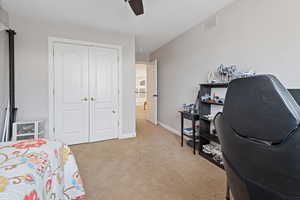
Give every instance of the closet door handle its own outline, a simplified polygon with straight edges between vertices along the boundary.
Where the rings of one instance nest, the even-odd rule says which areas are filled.
[[[84,97],[86,98],[81,99],[81,101],[88,101],[88,98]]]
[[[92,97],[91,96],[91,101],[96,101],[96,98]]]
[[[115,114],[117,112],[113,110],[112,113]]]

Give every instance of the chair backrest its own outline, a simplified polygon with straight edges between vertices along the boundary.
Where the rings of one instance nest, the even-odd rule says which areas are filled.
[[[226,97],[223,114],[218,116],[216,120],[216,127],[220,138],[226,171],[232,192],[236,200],[263,200],[300,199],[300,132],[299,128],[300,120],[300,108],[292,96],[274,76],[270,75],[262,75],[249,78],[239,79],[232,81],[229,86]]]

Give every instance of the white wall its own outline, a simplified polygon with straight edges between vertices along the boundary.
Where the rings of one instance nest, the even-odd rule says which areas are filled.
[[[8,91],[8,75],[9,65],[8,61],[9,57],[8,50],[8,36],[6,32],[4,31],[0,31],[0,139],[2,136],[3,128],[4,124],[5,112],[6,114],[5,109],[7,106],[9,96]]]
[[[198,84],[207,80],[207,73],[214,70],[221,64],[237,64],[243,69],[253,68],[257,73],[268,73],[276,75],[286,87],[293,88],[300,88],[300,28],[299,24],[300,14],[299,10],[300,6],[300,0],[239,0],[217,13],[217,27],[207,29],[203,24],[198,25],[153,53],[150,58],[154,59],[157,58],[159,62],[158,67],[159,101],[159,121],[179,131],[180,121],[177,112],[183,103],[192,103],[195,101]]]
[[[136,64],[136,77],[146,77],[147,75],[147,65],[145,64]]]
[[[43,22],[33,21],[11,16],[11,23],[12,27],[17,32],[15,44],[16,62],[16,105],[18,108],[17,120],[21,120],[48,119],[48,37],[54,37],[85,41],[106,44],[120,45],[123,49],[122,59],[123,63],[121,76],[122,80],[122,99],[123,109],[122,113],[123,121],[122,137],[131,136],[135,133],[135,44],[135,39],[133,35],[128,35],[124,34],[107,32],[99,30],[95,30],[88,27],[84,27],[67,24],[51,24]]]

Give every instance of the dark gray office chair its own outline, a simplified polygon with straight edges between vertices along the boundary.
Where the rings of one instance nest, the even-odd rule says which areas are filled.
[[[217,130],[221,143],[224,162],[230,188],[235,200],[300,200],[300,108],[292,96],[274,76],[268,75],[262,75],[249,78],[235,80],[230,83],[226,97],[223,113],[218,115],[215,121]]]

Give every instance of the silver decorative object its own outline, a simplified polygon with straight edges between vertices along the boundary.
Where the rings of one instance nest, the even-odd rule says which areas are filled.
[[[217,71],[221,77],[221,81],[224,82],[229,82],[234,79],[241,78],[245,78],[255,76],[256,74],[253,70],[245,71],[247,72],[242,72],[237,70],[237,66],[235,65],[231,65],[226,67],[224,64],[221,64],[217,69]]]

